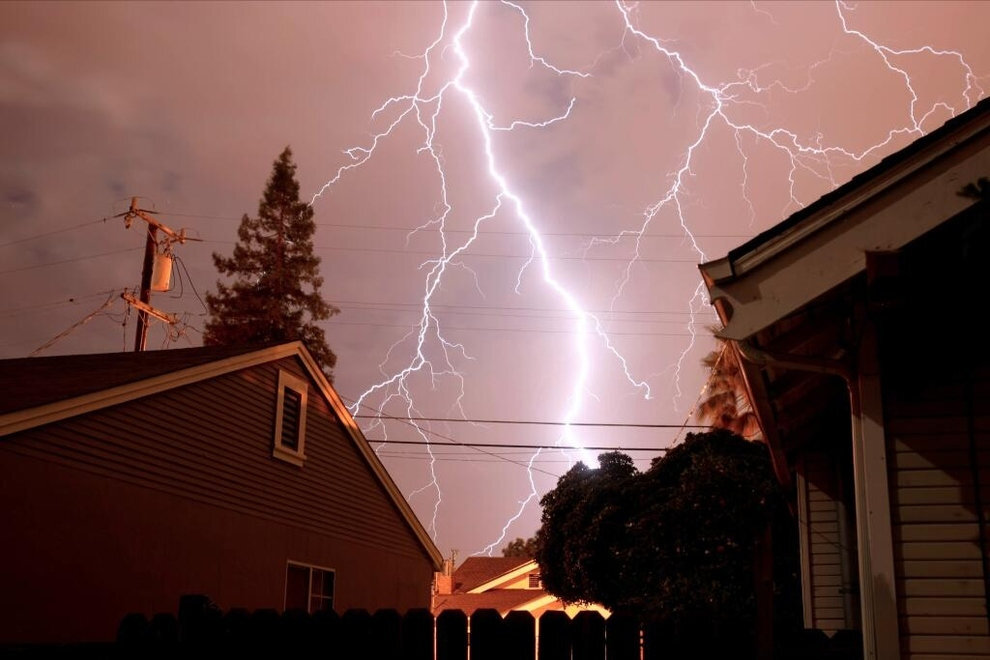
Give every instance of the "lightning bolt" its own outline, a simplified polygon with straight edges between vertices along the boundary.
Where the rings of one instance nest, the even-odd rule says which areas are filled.
[[[424,278],[418,323],[402,338],[390,346],[378,368],[382,379],[363,392],[350,408],[356,415],[364,406],[378,413],[397,403],[408,417],[423,417],[414,394],[421,385],[435,390],[441,383],[452,383],[456,393],[450,407],[464,418],[465,380],[456,365],[474,359],[464,345],[447,339],[432,306],[447,274],[455,268],[472,273],[479,295],[484,295],[478,276],[464,261],[485,225],[510,219],[521,226],[530,243],[530,255],[516,273],[515,292],[522,295],[531,272],[569,314],[572,330],[568,348],[574,365],[560,418],[565,424],[556,444],[571,458],[595,464],[571,425],[578,420],[588,396],[592,352],[596,346],[616,361],[632,390],[650,399],[650,384],[633,374],[633,368],[608,335],[608,324],[589,310],[584,301],[555,273],[539,219],[532,214],[499,156],[497,137],[508,132],[544,130],[569,120],[581,106],[577,95],[550,117],[501,120],[469,75],[473,64],[466,40],[475,32],[480,7],[493,8],[475,1],[466,6],[443,4],[443,18],[437,34],[421,54],[411,57],[423,63],[415,83],[409,92],[388,98],[370,114],[372,122],[384,125],[366,144],[345,150],[348,159],[310,200],[313,204],[351,171],[366,164],[401,126],[413,123],[420,137],[417,153],[428,160],[438,189],[437,213],[413,231],[436,229],[441,242],[437,255],[419,265]],[[759,124],[745,118],[752,106],[764,106],[772,91],[796,95],[814,85],[813,74],[828,58],[811,65],[805,85],[791,87],[779,81],[763,82],[765,69],[739,70],[735,81],[709,82],[672,43],[639,27],[640,5],[617,0],[613,3],[623,36],[614,49],[630,58],[652,56],[666,63],[699,97],[694,128],[679,158],[633,226],[611,236],[593,237],[584,248],[585,255],[602,247],[628,247],[629,255],[614,285],[608,312],[614,312],[633,278],[644,253],[643,243],[655,222],[673,222],[699,262],[708,258],[692,227],[692,184],[700,151],[721,131],[730,134],[740,173],[739,195],[749,212],[750,228],[759,216],[751,197],[750,160],[757,149],[772,150],[786,163],[787,201],[778,218],[803,206],[802,181],[808,178],[827,190],[839,185],[837,169],[855,167],[885,151],[898,139],[923,134],[923,127],[942,111],[954,116],[958,109],[943,100],[924,108],[906,66],[898,62],[915,56],[953,59],[963,72],[967,107],[984,93],[961,53],[929,46],[899,51],[882,44],[850,25],[856,8],[840,0],[835,3],[838,25],[845,37],[867,45],[889,72],[902,80],[911,100],[904,125],[892,129],[880,140],[863,148],[826,144],[821,134],[803,137],[797,129]],[[437,137],[440,118],[459,109],[467,113],[482,159],[490,195],[486,210],[474,218],[466,239],[454,240],[450,225],[456,212],[449,187],[443,148]],[[559,67],[538,52],[530,33],[530,17],[522,5],[505,0],[499,4],[519,17],[530,64],[574,85],[593,77],[601,56],[584,71]],[[675,405],[682,395],[680,383],[683,363],[698,339],[696,327],[701,317],[713,320],[700,280],[687,302],[689,340],[671,366]],[[429,455],[429,479],[409,494],[409,500],[429,492],[433,496],[429,531],[436,539],[438,515],[443,499],[428,427],[416,427]],[[489,554],[503,542],[511,526],[539,494],[531,471],[540,451],[529,458],[529,492],[524,495],[494,541],[478,552]],[[384,418],[377,418],[366,429],[380,431],[386,443],[389,435]],[[751,3],[754,11],[776,25],[772,13]],[[451,17],[452,8],[460,12],[458,20]],[[444,61],[452,53],[453,67]]]

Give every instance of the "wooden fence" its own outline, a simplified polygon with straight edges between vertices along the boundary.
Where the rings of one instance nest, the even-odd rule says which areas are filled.
[[[375,611],[349,610],[338,616],[333,611],[310,614],[297,610],[280,613],[273,609],[249,611],[236,608],[223,613],[204,596],[186,596],[181,599],[178,616],[160,613],[149,619],[142,614],[129,614],[121,620],[115,644],[0,647],[0,657],[28,660],[53,657],[86,660],[149,658],[159,660],[240,657],[319,658],[338,660],[574,660],[668,660],[720,658],[743,660],[757,657],[752,632],[744,630],[672,630],[659,626],[642,626],[635,619],[615,614],[606,619],[596,612],[581,612],[572,620],[564,612],[548,611],[537,620],[528,612],[514,611],[503,617],[494,610],[478,610],[469,617],[463,611],[445,611],[435,618],[428,610],[411,610],[403,614],[391,609]],[[779,641],[772,657],[776,660],[848,660],[863,657],[859,635],[847,630],[829,638],[819,631],[800,631]]]

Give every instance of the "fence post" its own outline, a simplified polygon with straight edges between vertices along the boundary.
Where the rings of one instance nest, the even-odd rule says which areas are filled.
[[[539,618],[538,635],[538,654],[539,660],[571,660],[571,633],[570,629],[571,621],[565,612],[558,610],[548,610]]]
[[[445,610],[438,615],[436,623],[436,632],[437,660],[467,660],[468,636],[468,622],[467,615],[461,610]]]

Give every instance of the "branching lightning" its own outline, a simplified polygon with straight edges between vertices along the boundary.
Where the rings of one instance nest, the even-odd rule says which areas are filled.
[[[485,100],[485,91],[468,81],[473,59],[469,41],[479,28],[479,8],[493,9],[474,1],[465,10],[462,5],[443,6],[443,19],[436,36],[416,59],[423,64],[412,91],[387,98],[371,115],[371,121],[385,123],[366,145],[346,149],[347,160],[313,197],[314,204],[350,171],[367,163],[400,126],[414,122],[421,136],[417,152],[427,157],[437,184],[438,213],[415,230],[437,229],[441,244],[439,254],[419,265],[423,274],[422,303],[416,327],[389,348],[379,367],[382,378],[359,396],[351,409],[356,414],[363,405],[378,412],[397,402],[409,417],[422,417],[412,378],[427,378],[435,389],[439,381],[454,383],[458,394],[450,406],[464,417],[465,379],[456,366],[460,361],[473,359],[467,346],[447,339],[432,306],[450,268],[469,268],[463,261],[485,224],[510,220],[523,226],[532,251],[516,275],[515,292],[522,296],[524,279],[532,270],[569,314],[573,337],[564,349],[574,358],[564,405],[556,417],[568,425],[578,421],[588,396],[593,350],[603,350],[623,372],[631,391],[650,399],[651,387],[609,337],[607,324],[589,309],[579,295],[554,271],[539,217],[532,215],[499,156],[499,135],[516,131],[537,131],[569,121],[582,107],[577,93],[551,117],[498,119]],[[635,275],[634,268],[644,254],[643,242],[654,222],[675,222],[699,262],[709,258],[692,228],[690,204],[697,157],[716,130],[729,131],[740,170],[739,194],[749,212],[750,228],[758,215],[751,198],[750,160],[755,144],[778,153],[787,164],[788,204],[774,221],[807,203],[798,187],[801,176],[818,180],[825,189],[837,186],[836,163],[857,164],[883,153],[899,137],[919,135],[941,110],[953,115],[960,110],[944,100],[924,108],[903,59],[919,55],[956,60],[965,80],[964,98],[971,106],[982,94],[975,75],[961,53],[924,46],[901,51],[885,46],[854,27],[855,6],[840,0],[835,3],[837,25],[844,36],[866,44],[890,73],[900,78],[911,99],[904,126],[893,127],[881,140],[864,148],[826,144],[822,135],[804,136],[789,127],[759,125],[743,119],[745,109],[772,90],[794,95],[803,90],[779,82],[761,83],[762,70],[740,70],[735,81],[711,82],[665,39],[639,26],[639,5],[617,0],[613,7],[623,35],[617,47],[631,58],[654,56],[665,63],[703,99],[697,113],[696,127],[671,173],[659,179],[657,191],[632,228],[589,241],[584,254],[603,246],[629,246],[629,256],[614,286],[610,309],[614,310]],[[458,241],[447,230],[453,211],[442,147],[437,138],[439,118],[458,107],[467,109],[493,192],[486,211],[473,220],[473,232]],[[596,75],[597,59],[586,72],[555,66],[533,43],[529,15],[522,5],[505,0],[500,5],[519,16],[530,65],[576,85]],[[680,380],[683,363],[698,337],[695,329],[700,315],[709,315],[701,281],[684,304],[690,315],[688,342],[671,368],[676,399],[681,397]],[[429,492],[433,497],[428,529],[436,539],[438,515],[444,499],[433,453],[429,445],[429,480],[409,494],[410,499]],[[504,541],[510,527],[539,494],[530,470],[529,487],[496,539],[479,552],[490,554]],[[593,462],[572,427],[565,426],[557,444],[585,462]],[[384,419],[378,418],[368,426],[388,437]],[[752,4],[753,11],[775,24],[773,13]],[[450,53],[456,65],[445,74],[443,58]],[[809,67],[807,86],[822,61]],[[427,429],[416,427],[420,437],[428,443]],[[389,369],[395,358],[404,366]],[[529,459],[531,469],[540,452]],[[455,7],[460,18],[451,18]],[[409,360],[400,357],[409,349]]]

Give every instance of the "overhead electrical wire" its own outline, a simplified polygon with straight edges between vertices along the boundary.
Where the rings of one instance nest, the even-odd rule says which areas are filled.
[[[710,425],[704,425],[653,423],[648,424],[640,423],[588,422],[574,422],[570,423],[553,421],[490,419],[481,419],[434,417],[393,416],[381,414],[382,415],[354,415],[354,419],[376,419],[396,421],[427,422],[494,424],[527,425],[585,427],[624,428],[636,428],[655,429],[672,428],[677,429],[686,428],[711,428]]]
[[[4,243],[0,243],[0,248],[6,247],[53,235],[70,231],[82,228],[107,221],[107,218],[100,219],[66,227],[18,239]]]

